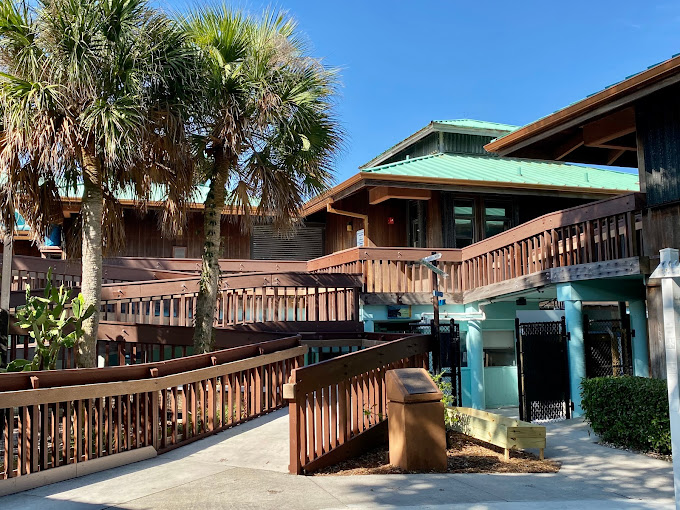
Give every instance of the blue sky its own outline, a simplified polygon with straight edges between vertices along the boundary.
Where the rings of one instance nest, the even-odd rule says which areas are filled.
[[[256,13],[271,5],[287,10],[299,23],[300,29],[309,39],[314,56],[323,57],[327,65],[340,67],[343,84],[338,104],[338,113],[347,137],[345,151],[338,156],[336,181],[341,181],[357,172],[357,167],[434,119],[470,118],[523,125],[680,52],[680,1],[646,2],[642,0],[507,1],[464,2],[455,0],[419,2],[398,0],[364,1],[283,0],[275,3],[250,0],[228,4]],[[155,2],[178,10],[193,4],[192,0],[177,0],[170,3]]]

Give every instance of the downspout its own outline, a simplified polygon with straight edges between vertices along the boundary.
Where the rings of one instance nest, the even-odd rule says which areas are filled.
[[[349,211],[345,211],[336,209],[331,206],[332,202],[328,202],[326,208],[327,212],[334,214],[351,217],[355,218],[362,219],[364,223],[366,248],[371,245],[368,229],[368,215]]]

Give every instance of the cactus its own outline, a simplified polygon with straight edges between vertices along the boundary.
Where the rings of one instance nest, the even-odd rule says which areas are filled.
[[[58,289],[51,284],[51,268],[49,269],[43,297],[31,295],[30,286],[26,287],[26,304],[16,309],[17,324],[22,328],[27,330],[30,337],[35,341],[36,349],[33,360],[13,360],[7,367],[7,371],[30,371],[46,369],[51,370],[55,369],[58,355],[61,348],[72,348],[82,337],[84,333],[82,327],[83,321],[95,313],[95,307],[91,305],[86,308],[82,294],[72,299],[70,290],[65,289],[62,284]],[[72,314],[67,313],[69,303]]]

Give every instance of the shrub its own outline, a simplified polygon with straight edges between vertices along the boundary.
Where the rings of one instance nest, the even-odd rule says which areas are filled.
[[[671,442],[668,398],[666,381],[662,380],[628,376],[621,377],[603,377],[583,380],[581,386],[582,407],[587,420],[595,433],[604,441],[617,445],[647,452],[649,451],[667,454],[671,453]]]

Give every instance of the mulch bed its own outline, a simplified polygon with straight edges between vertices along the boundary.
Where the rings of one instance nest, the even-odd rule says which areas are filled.
[[[474,439],[460,433],[448,431],[447,436],[448,473],[554,473],[560,470],[560,463],[549,459],[541,461],[536,455],[522,451],[511,451],[509,462],[504,461],[504,450],[489,444]],[[342,476],[380,474],[401,474],[409,472],[389,464],[389,454],[387,445],[371,450],[359,457],[347,460],[328,468],[318,471],[314,475],[337,475]]]

